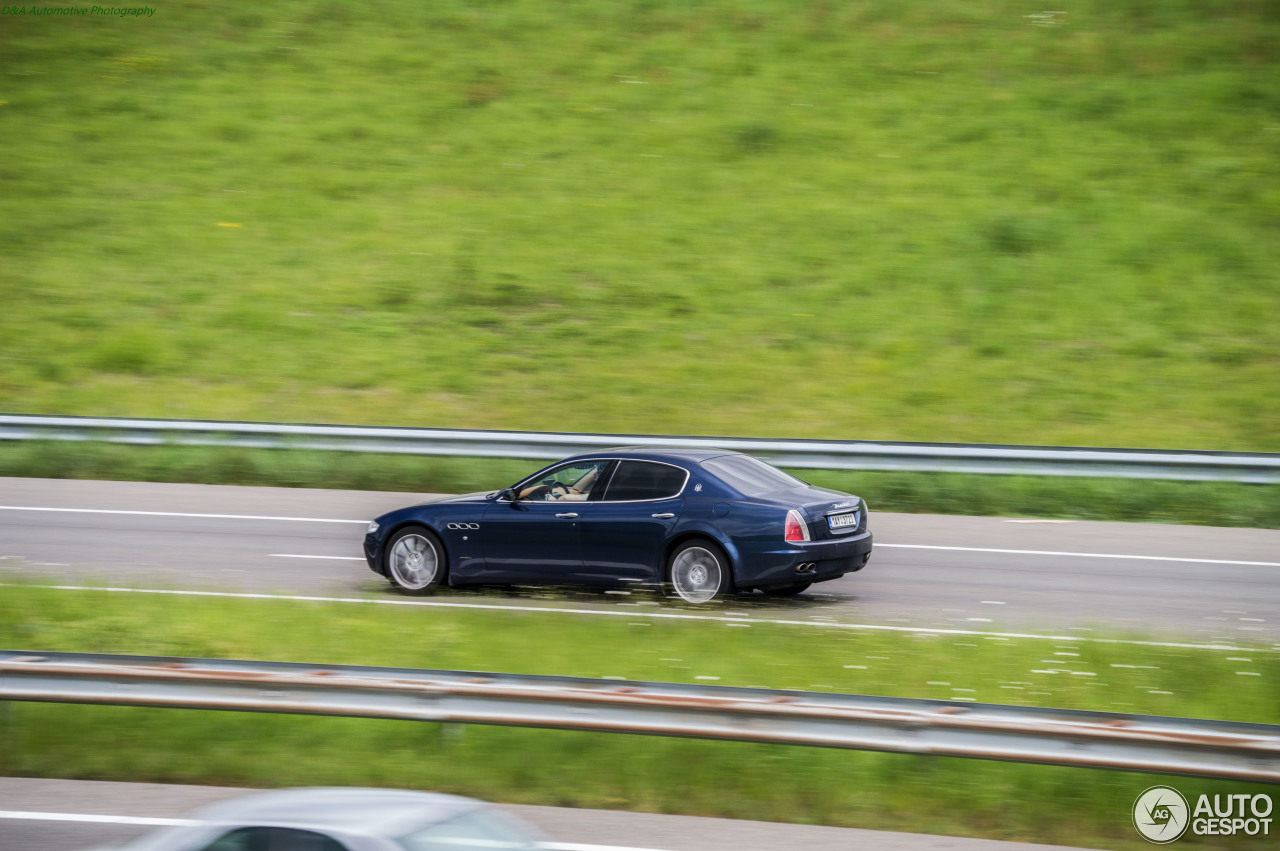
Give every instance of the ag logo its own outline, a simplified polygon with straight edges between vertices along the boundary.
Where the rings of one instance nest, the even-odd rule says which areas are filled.
[[[1166,844],[1179,839],[1188,827],[1190,814],[1186,799],[1176,790],[1167,786],[1154,786],[1143,792],[1136,800],[1133,807],[1133,823],[1140,834],[1151,843]]]

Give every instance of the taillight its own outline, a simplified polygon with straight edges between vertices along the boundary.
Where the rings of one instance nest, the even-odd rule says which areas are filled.
[[[810,540],[809,530],[807,524],[804,520],[799,511],[793,509],[788,511],[786,518],[784,539],[788,542],[806,542]]]

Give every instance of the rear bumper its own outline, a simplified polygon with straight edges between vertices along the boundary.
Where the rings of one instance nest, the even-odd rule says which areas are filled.
[[[777,547],[745,559],[736,576],[739,587],[778,586],[807,582],[811,583],[834,579],[862,569],[870,556],[873,546],[873,536],[868,530],[858,534],[834,540],[825,540],[797,543],[782,543]]]

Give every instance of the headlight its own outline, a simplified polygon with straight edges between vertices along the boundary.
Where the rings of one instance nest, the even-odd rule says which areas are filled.
[[[373,519],[369,524],[366,530],[366,534],[369,535],[376,533],[379,529],[379,525],[377,521]]]

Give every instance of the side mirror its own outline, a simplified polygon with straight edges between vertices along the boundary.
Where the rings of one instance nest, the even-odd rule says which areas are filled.
[[[501,501],[506,500],[509,501],[515,501],[515,494],[511,488],[505,488],[497,494],[496,500]]]

